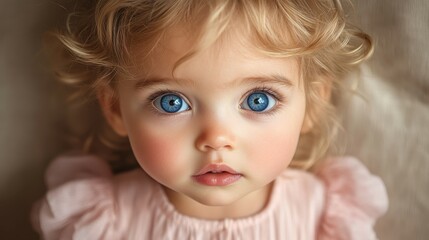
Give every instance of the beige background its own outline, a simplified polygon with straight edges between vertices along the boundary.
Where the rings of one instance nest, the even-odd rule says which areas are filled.
[[[391,203],[388,214],[377,223],[377,230],[381,239],[426,239],[429,234],[429,176],[429,64],[429,0],[361,0],[356,2],[355,7],[359,17],[353,16],[365,30],[369,31],[376,39],[377,49],[375,57],[363,71],[363,80],[359,87],[366,100],[355,97],[351,99],[351,105],[345,108],[344,119],[348,140],[347,152],[361,158],[373,172],[381,176],[386,183]],[[54,83],[45,69],[41,49],[41,38],[44,31],[58,23],[64,16],[64,8],[53,0],[0,0],[0,239],[38,239],[32,231],[28,219],[31,203],[41,196],[43,191],[42,176],[44,167],[56,155],[65,150],[63,140],[63,102],[57,98]]]

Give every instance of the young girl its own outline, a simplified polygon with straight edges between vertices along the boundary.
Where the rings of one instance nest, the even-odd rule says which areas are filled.
[[[371,54],[372,46],[369,36],[347,23],[340,2],[336,0],[278,0],[274,1],[210,0],[99,0],[69,18],[67,32],[56,35],[65,50],[57,71],[61,79],[75,87],[82,96],[95,96],[111,132],[106,132],[97,121],[82,143],[83,149],[99,156],[78,154],[60,157],[51,164],[46,173],[48,193],[34,208],[33,219],[35,229],[46,239],[332,239],[376,239],[373,228],[376,219],[387,210],[386,190],[379,178],[372,176],[360,162],[351,157],[326,157],[337,127],[334,101],[339,96],[343,77]],[[126,163],[126,155],[113,153],[128,153],[119,144],[123,139],[128,143],[140,168],[113,174],[106,159],[118,155]]]

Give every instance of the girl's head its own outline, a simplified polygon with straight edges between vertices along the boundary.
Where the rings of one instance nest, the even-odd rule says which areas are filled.
[[[173,190],[187,192],[180,187],[187,184],[190,176],[199,175],[201,169],[211,164],[226,164],[245,177],[245,187],[234,192],[242,195],[270,182],[292,162],[295,167],[309,168],[326,153],[336,129],[334,99],[345,74],[370,55],[372,47],[369,37],[347,23],[340,2],[335,0],[277,0],[273,1],[215,0],[100,0],[87,13],[70,19],[67,33],[58,35],[68,54],[59,72],[64,81],[76,86],[80,94],[93,93],[97,96],[109,125],[118,136],[128,138],[138,162],[152,177]],[[227,183],[235,178],[200,178],[204,185]],[[197,200],[206,192],[198,185],[186,194]],[[210,204],[221,204],[214,196]]]

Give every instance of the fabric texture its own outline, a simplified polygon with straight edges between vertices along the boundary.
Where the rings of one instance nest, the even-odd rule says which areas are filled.
[[[373,228],[376,219],[387,210],[387,196],[382,181],[373,175],[357,160],[350,157],[332,158],[314,175],[298,170],[289,169],[276,179],[268,204],[262,211],[250,217],[235,219],[211,220],[199,219],[180,214],[168,200],[161,186],[139,169],[113,176],[104,160],[93,156],[77,156],[57,158],[46,171],[46,183],[49,190],[44,198],[33,206],[33,227],[46,239],[212,239],[329,239],[366,240],[376,239]]]

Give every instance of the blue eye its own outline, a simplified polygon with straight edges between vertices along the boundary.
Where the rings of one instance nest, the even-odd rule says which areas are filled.
[[[275,106],[276,102],[276,101],[274,97],[270,94],[262,91],[258,91],[252,93],[247,96],[241,107],[244,109],[253,111],[258,112],[263,112],[269,110]]]
[[[190,109],[189,105],[186,102],[182,97],[176,94],[170,93],[168,93],[160,96],[154,99],[153,104],[157,109],[163,112],[170,113],[177,113],[185,111]]]

